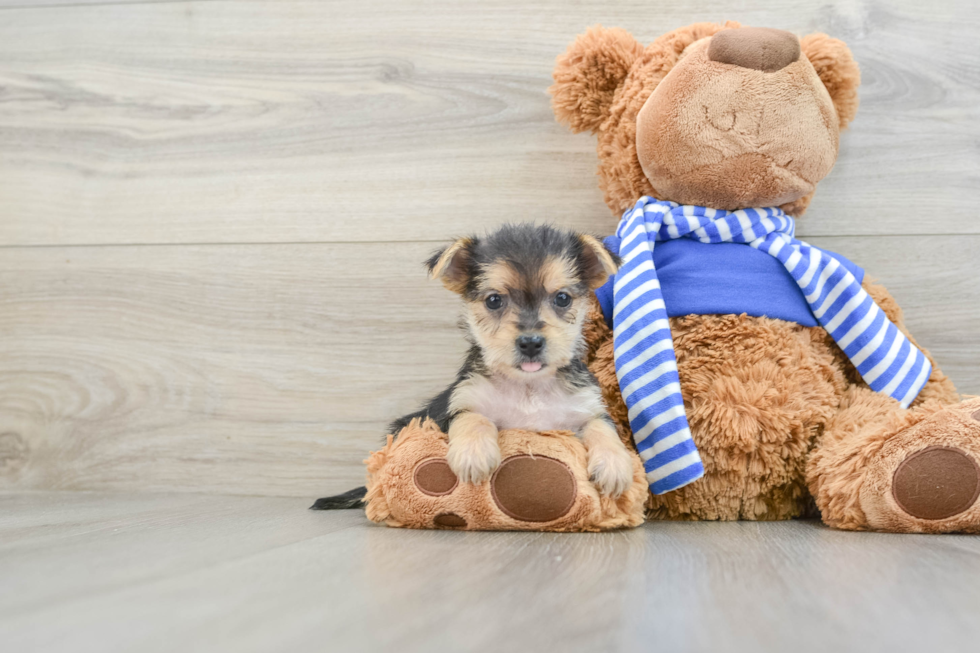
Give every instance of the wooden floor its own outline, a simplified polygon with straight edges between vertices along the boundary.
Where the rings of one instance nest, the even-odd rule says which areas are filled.
[[[0,639],[4,651],[85,652],[152,651],[427,651],[815,651],[972,651],[980,636],[980,538],[837,533],[814,522],[762,523],[651,523],[632,531],[600,534],[474,533],[405,531],[370,524],[360,511],[314,513],[300,499],[184,495],[110,495],[83,493],[24,493],[0,496]]]
[[[823,31],[847,41],[862,69],[861,109],[842,142],[839,160],[798,227],[802,238],[850,257],[886,284],[905,309],[907,325],[964,393],[980,394],[980,148],[980,5],[972,0],[836,0],[827,4],[805,0],[623,0],[488,0],[442,4],[424,0],[202,0],[196,1],[0,0],[0,489],[193,492],[311,497],[361,483],[365,453],[378,445],[384,425],[447,385],[463,352],[453,295],[426,281],[420,263],[436,246],[460,233],[522,219],[549,221],[607,235],[616,225],[597,188],[594,138],[570,133],[553,119],[547,93],[554,60],[578,34],[594,23],[630,28],[643,42],[693,21],[730,19],[805,33]]]

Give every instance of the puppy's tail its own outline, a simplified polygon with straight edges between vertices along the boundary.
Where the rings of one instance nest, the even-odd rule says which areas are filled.
[[[361,486],[339,495],[317,499],[310,509],[313,510],[331,510],[346,509],[363,508],[366,504],[364,500],[367,490],[366,486]]]

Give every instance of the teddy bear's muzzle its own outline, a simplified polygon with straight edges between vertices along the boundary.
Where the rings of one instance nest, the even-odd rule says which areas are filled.
[[[787,31],[769,28],[746,28],[723,30],[712,37],[708,50],[708,58],[713,61],[765,72],[774,72],[782,69],[798,60],[801,54],[800,40],[793,34]]]

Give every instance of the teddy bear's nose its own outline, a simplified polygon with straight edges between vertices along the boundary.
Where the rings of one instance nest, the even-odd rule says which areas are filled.
[[[801,53],[799,40],[794,34],[781,30],[769,28],[746,28],[723,29],[712,37],[708,50],[708,56],[710,60],[765,72],[774,72],[798,60]]]

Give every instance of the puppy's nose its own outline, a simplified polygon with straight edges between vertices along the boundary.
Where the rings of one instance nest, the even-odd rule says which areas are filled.
[[[747,28],[724,29],[712,37],[708,50],[708,56],[710,60],[765,72],[777,71],[798,60],[801,53],[799,40],[794,34],[781,30],[769,28]]]
[[[545,337],[538,335],[533,336],[523,335],[517,338],[516,343],[522,354],[529,357],[533,357],[539,354],[545,346]]]

